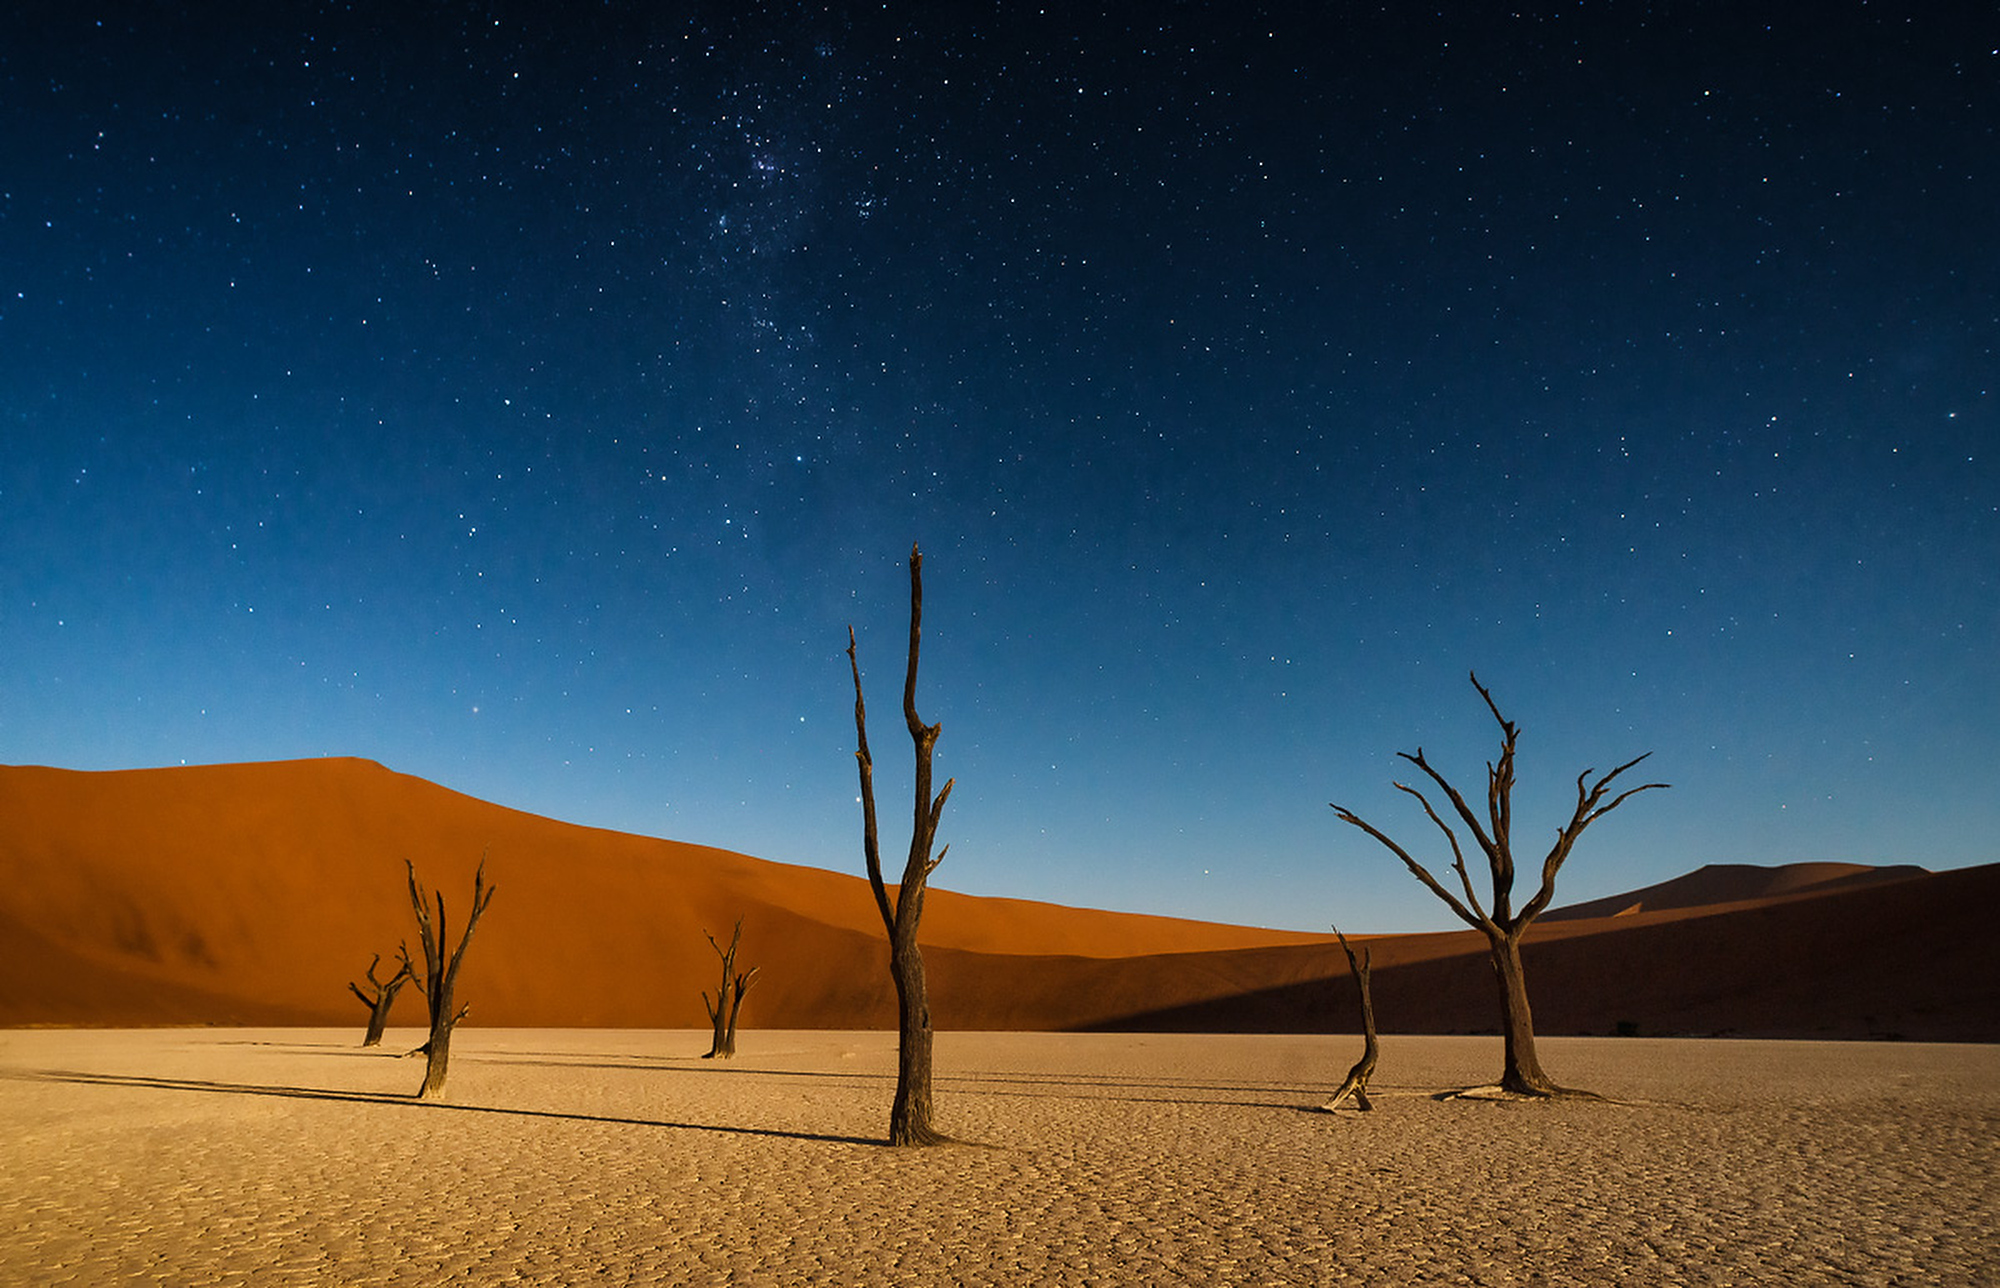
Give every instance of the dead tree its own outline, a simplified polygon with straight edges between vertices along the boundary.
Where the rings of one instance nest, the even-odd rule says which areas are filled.
[[[913,828],[905,867],[893,901],[886,887],[881,864],[864,703],[853,628],[849,628],[848,654],[856,698],[857,756],[864,825],[864,851],[871,888],[890,940],[890,970],[898,997],[899,1017],[898,1080],[890,1127],[891,1146],[937,1144],[949,1139],[932,1126],[932,1029],[925,973],[917,936],[929,876],[943,860],[949,847],[930,857],[943,807],[954,785],[951,779],[932,797],[932,752],[942,724],[925,725],[916,711],[915,690],[918,671],[922,602],[921,555],[914,544],[910,556],[910,625],[902,712],[914,745],[915,769]]]
[[[349,988],[370,1010],[370,1017],[362,1046],[367,1047],[378,1046],[382,1039],[393,1002],[403,985],[414,977],[405,947],[397,972],[386,982],[376,980],[375,972],[380,959],[379,954],[374,954],[365,976],[373,992],[373,997],[356,983],[350,981]]]
[[[743,973],[734,973],[734,964],[740,941],[742,920],[739,916],[729,949],[725,952],[710,933],[703,932],[721,960],[721,979],[713,1003],[704,989],[702,996],[713,1027],[712,1049],[702,1058],[731,1058],[735,1053],[737,1023],[743,998],[751,986],[760,968],[754,967]]]
[[[425,893],[406,859],[409,892],[417,922],[425,964],[423,980],[430,1020],[428,1041],[420,1049],[427,1057],[425,1078],[418,1097],[422,1099],[442,1098],[448,1069],[450,1039],[457,1023],[465,1016],[470,1007],[453,1008],[455,987],[464,952],[496,889],[485,886],[483,858],[477,871],[469,916],[459,943],[447,959],[444,954],[448,938],[445,899],[440,891],[435,895],[436,913],[433,919]]]
[[[1343,806],[1332,805],[1340,819],[1362,830],[1397,856],[1412,874],[1462,920],[1485,935],[1501,1004],[1504,1068],[1499,1086],[1505,1092],[1527,1096],[1553,1096],[1565,1092],[1543,1070],[1536,1052],[1531,1012],[1519,949],[1525,932],[1553,899],[1557,874],[1584,829],[1637,793],[1668,785],[1650,782],[1624,790],[1607,801],[1603,800],[1610,784],[1652,754],[1648,752],[1592,780],[1593,768],[1577,776],[1575,809],[1541,862],[1539,887],[1517,911],[1512,904],[1516,868],[1511,846],[1511,797],[1518,726],[1502,717],[1489,691],[1478,683],[1475,672],[1470,679],[1501,728],[1502,744],[1498,762],[1488,762],[1487,817],[1483,822],[1462,796],[1425,758],[1422,750],[1397,755],[1413,764],[1442,791],[1484,855],[1491,874],[1491,906],[1485,906],[1475,890],[1458,836],[1421,791],[1398,781],[1394,787],[1415,798],[1448,841],[1463,899],[1442,884],[1400,844]]]
[[[1358,1110],[1372,1111],[1372,1103],[1367,1094],[1367,1085],[1376,1067],[1378,1056],[1378,1041],[1370,987],[1371,953],[1366,947],[1358,960],[1342,931],[1333,928],[1346,955],[1358,991],[1364,1036],[1363,1056],[1352,1066],[1335,1095],[1320,1108],[1327,1112],[1335,1111],[1351,1094]]]

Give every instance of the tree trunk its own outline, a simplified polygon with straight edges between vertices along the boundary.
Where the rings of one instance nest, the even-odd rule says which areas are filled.
[[[436,1031],[424,1049],[427,1060],[425,1078],[419,1093],[419,1099],[434,1099],[443,1097],[448,1070],[449,1054],[452,1026],[445,1026]]]
[[[758,970],[754,968],[749,973],[735,976],[732,992],[732,999],[724,1035],[722,1056],[733,1057],[736,1052],[736,1035],[744,998]]]
[[[1501,1088],[1516,1094],[1542,1096],[1554,1095],[1560,1090],[1543,1070],[1537,1054],[1531,1009],[1525,982],[1518,935],[1490,936],[1489,953],[1500,995],[1504,1049],[1504,1067]]]
[[[742,1002],[748,987],[748,976],[738,975],[727,993],[708,1009],[712,1025],[712,1046],[703,1058],[732,1058],[736,1053],[736,1036]]]
[[[912,932],[907,943],[892,944],[891,971],[899,1002],[899,1053],[897,1093],[892,1108],[889,1143],[893,1146],[939,1144],[949,1139],[933,1126],[931,1090],[933,1035],[927,997],[927,983],[921,954]]]
[[[727,1038],[729,1020],[727,993],[710,1003],[704,991],[703,997],[712,1025],[711,1049],[703,1056],[704,1059],[725,1058],[734,1053],[728,1045]]]
[[[386,990],[374,1001],[362,1046],[367,1047],[379,1046],[385,1033],[389,1011],[394,999],[394,993]]]
[[[1365,948],[1359,959],[1343,934],[1336,927],[1335,932],[1349,962],[1359,995],[1364,1037],[1364,1050],[1362,1056],[1351,1068],[1334,1096],[1320,1108],[1332,1112],[1351,1096],[1359,1110],[1370,1111],[1373,1106],[1367,1092],[1367,1085],[1378,1063],[1379,1046],[1370,985],[1372,954]]]

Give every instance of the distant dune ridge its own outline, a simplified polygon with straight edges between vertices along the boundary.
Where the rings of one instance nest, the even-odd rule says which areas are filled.
[[[362,759],[332,759],[95,773],[0,766],[0,1025],[351,1024],[359,1035],[367,1013],[344,986],[413,933],[402,864],[406,857],[460,919],[482,854],[499,893],[468,954],[460,989],[470,1025],[699,1028],[718,965],[702,931],[724,934],[743,917],[742,966],[763,970],[744,1011],[744,1028],[893,1028],[885,941],[857,860],[854,876],[760,860],[731,852],[568,824],[477,800]],[[1552,911],[1530,932],[1525,953],[1541,1033],[1614,1032],[2000,1040],[2000,942],[1985,917],[2000,900],[2000,864],[1941,872],[1825,863],[1765,867],[1719,864],[1637,892]],[[931,891],[922,932],[940,1029],[1351,1031],[1358,1025],[1344,958],[1333,938]],[[1485,1032],[1497,1022],[1481,939],[1471,932],[1370,937],[1378,1018],[1388,1032]],[[411,988],[398,1000],[392,1024],[422,1023],[422,997]]]

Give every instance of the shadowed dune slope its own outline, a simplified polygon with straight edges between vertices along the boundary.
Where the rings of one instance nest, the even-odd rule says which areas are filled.
[[[1930,875],[1914,864],[1879,867],[1829,862],[1802,862],[1774,867],[1746,864],[1710,864],[1688,874],[1640,890],[1550,910],[1545,916],[1548,920],[1570,920],[1633,914],[1637,912],[1719,907],[1793,897],[1807,897]]]
[[[724,938],[744,918],[742,965],[762,968],[745,1008],[746,1027],[893,1027],[895,1010],[880,922],[863,878],[568,824],[476,800],[364,760],[342,759],[95,773],[0,766],[0,1025],[356,1023],[366,1016],[345,985],[413,933],[402,860],[444,897],[454,939],[482,853],[498,895],[467,956],[459,991],[473,1025],[687,1027],[705,1023],[700,991],[714,988],[719,967],[702,931]],[[2000,866],[1940,873],[1819,864],[1783,868],[1715,867],[1548,922],[1530,935],[1529,970],[1543,1032],[1607,1032],[1622,1020],[1647,1031],[2000,1040],[2000,949],[1974,914],[2000,896]],[[941,1028],[1347,1030],[1357,1022],[1344,959],[1329,937],[933,892],[922,931]],[[1480,1031],[1493,1025],[1491,987],[1474,934],[1371,937],[1381,1023],[1391,1031]],[[422,1023],[419,991],[405,989],[392,1022]]]

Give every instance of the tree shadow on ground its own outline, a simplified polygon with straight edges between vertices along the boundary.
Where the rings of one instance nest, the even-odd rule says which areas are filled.
[[[974,1072],[935,1075],[938,1087],[966,1094],[1027,1098],[1070,1099],[1142,1104],[1207,1104],[1253,1108],[1290,1109],[1294,1102],[1233,1098],[1229,1093],[1278,1095],[1328,1093],[1334,1088],[1290,1083],[1211,1082],[1123,1077],[1117,1075]],[[773,1069],[703,1063],[696,1059],[664,1058],[662,1063],[642,1062],[646,1057],[565,1059],[528,1056],[477,1055],[461,1057],[462,1062],[497,1065],[677,1073],[700,1077],[722,1076],[880,1085],[895,1081],[894,1071],[875,1072]]]
[[[937,1084],[975,1094],[1127,1101],[1137,1103],[1205,1103],[1287,1108],[1291,1105],[1224,1098],[1229,1094],[1315,1094],[1317,1086],[1284,1082],[1261,1083],[1132,1077],[1110,1074],[970,1071],[936,1074]],[[662,1057],[657,1063],[647,1057],[584,1057],[574,1060],[538,1053],[516,1055],[466,1054],[460,1062],[470,1064],[676,1073],[699,1077],[763,1078],[877,1085],[895,1081],[894,1071],[818,1070],[747,1067],[741,1064],[721,1065],[696,1058]],[[1104,1094],[1100,1089],[1126,1092],[1122,1095]],[[1214,1094],[1175,1095],[1171,1092]]]
[[[141,1075],[117,1075],[58,1070],[35,1070],[7,1075],[31,1080],[176,1091],[270,1097],[379,1105],[435,1111],[487,1114],[547,1120],[679,1130],[856,1145],[885,1146],[882,1139],[763,1128],[696,1123],[424,1100],[412,1095],[235,1083]]]

